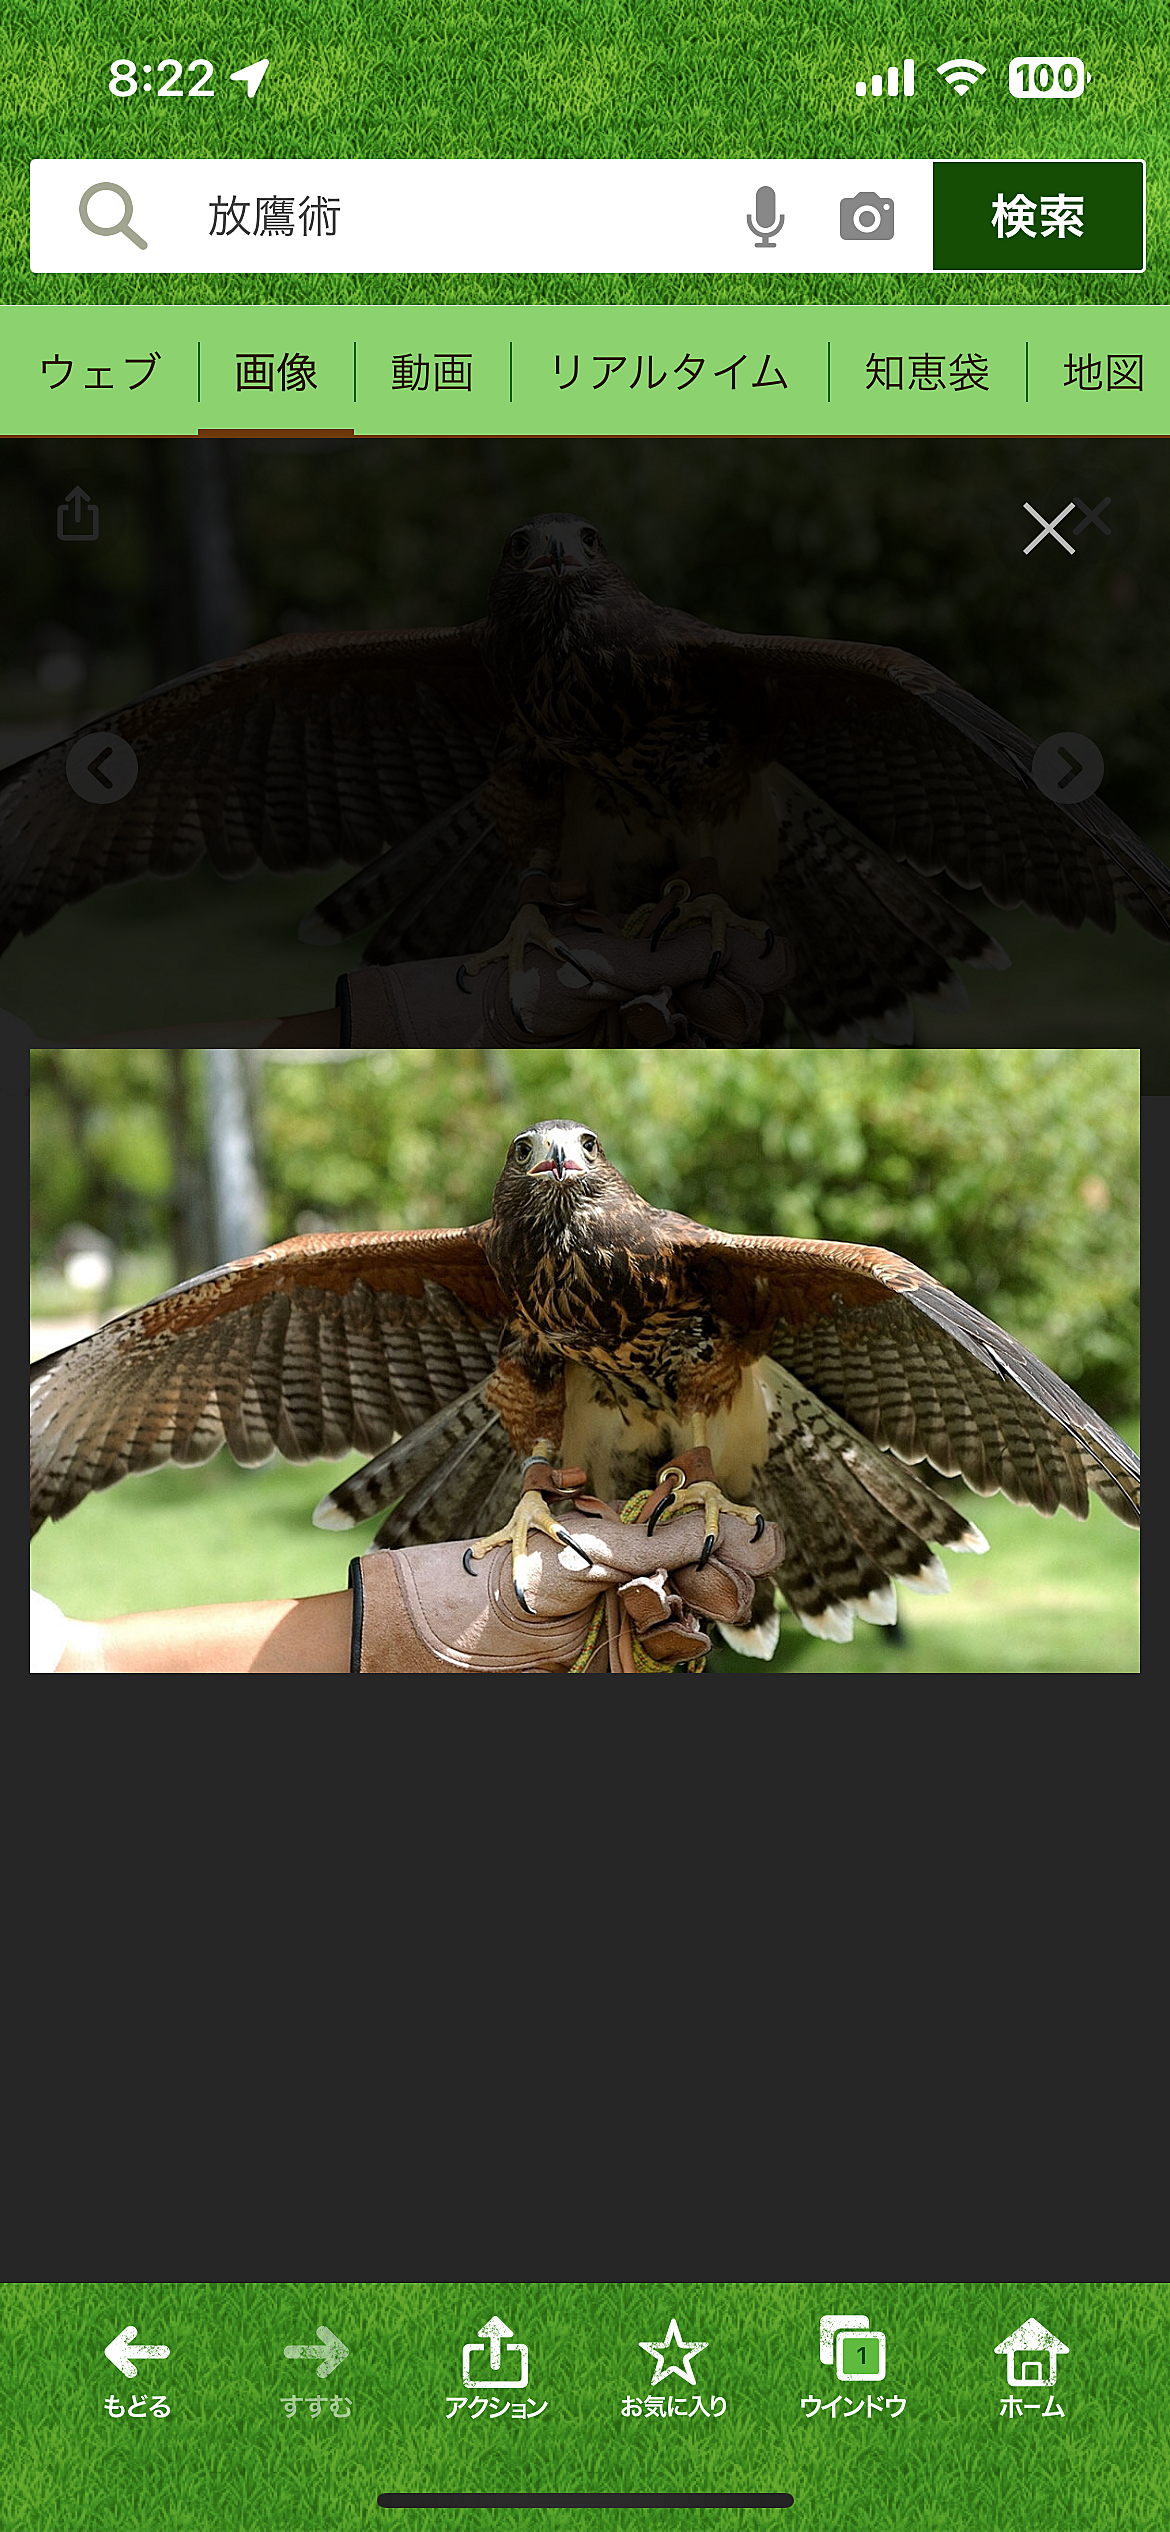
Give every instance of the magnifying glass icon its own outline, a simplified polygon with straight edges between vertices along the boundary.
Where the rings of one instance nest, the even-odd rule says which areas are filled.
[[[104,180],[87,189],[80,199],[79,215],[84,225],[93,233],[101,237],[110,237],[117,234],[125,235],[137,248],[146,249],[147,241],[137,234],[129,224],[133,211],[132,199],[124,188],[111,180]],[[108,192],[117,195],[123,207],[123,217],[110,226],[101,226],[91,218],[89,206],[95,195]]]

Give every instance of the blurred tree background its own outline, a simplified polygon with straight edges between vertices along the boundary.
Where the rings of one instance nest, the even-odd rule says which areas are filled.
[[[7,598],[0,634],[0,761],[10,761],[196,664],[281,633],[454,624],[479,617],[506,532],[537,508],[568,508],[594,516],[612,552],[652,596],[739,630],[876,641],[923,655],[1038,739],[1062,728],[1090,732],[1106,758],[1105,799],[1157,849],[1170,849],[1165,783],[1166,665],[1170,652],[1170,514],[1165,443],[1152,440],[673,440],[637,438],[240,443],[9,441],[0,445]],[[330,882],[268,873],[229,884],[200,867],[179,880],[105,891],[6,953],[4,1002],[46,1037],[109,1036],[109,975],[126,973],[125,1005],[151,1018],[245,1018],[331,1003],[337,970],[361,954],[307,949],[295,939],[298,918]],[[1011,974],[971,979],[971,1018],[924,1012],[923,1042],[1143,1043],[1170,1070],[1163,950],[1123,916],[1115,941],[1008,914],[996,923],[1015,961]],[[1050,517],[1076,488],[1095,503],[1108,488],[1107,537],[1087,531],[1071,559],[1051,541],[1025,559],[1028,500]],[[99,502],[102,534],[95,544],[59,542],[55,506],[76,480]],[[98,975],[106,1018],[89,1016]]]
[[[184,1050],[32,1053],[32,1299],[34,1355],[82,1329],[70,1264],[87,1231],[113,1250],[106,1311],[125,1308],[235,1252],[232,1223],[258,1242],[312,1229],[439,1226],[483,1219],[510,1137],[539,1116],[573,1116],[598,1130],[610,1157],[646,1198],[726,1229],[860,1239],[907,1253],[1029,1344],[1135,1442],[1138,1393],[1138,1062],[1128,1051],[791,1051],[728,1054],[483,1052],[224,1055]],[[309,1528],[311,1505],[338,1477],[338,1464],[239,1472],[223,1455],[202,1470],[165,1470],[93,1498],[34,1542],[33,1581],[76,1615],[338,1588],[370,1533],[347,1540]],[[1136,1538],[1095,1505],[1087,1529],[992,1501],[968,1503],[996,1553],[955,1562],[951,1601],[902,1599],[900,1635],[860,1625],[853,1646],[819,1645],[786,1620],[773,1669],[823,1671],[1136,1669]],[[743,1666],[720,1645],[713,1668]]]

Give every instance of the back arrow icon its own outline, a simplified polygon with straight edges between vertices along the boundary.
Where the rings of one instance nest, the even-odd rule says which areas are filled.
[[[286,2346],[284,2353],[287,2359],[315,2358],[324,2353],[324,2361],[317,2366],[318,2377],[323,2380],[347,2358],[348,2351],[339,2339],[325,2325],[318,2325],[317,2336],[322,2345]]]
[[[108,2359],[129,2379],[135,2378],[137,2369],[135,2363],[131,2361],[130,2342],[136,2341],[136,2327],[128,2324],[117,2337],[108,2344],[104,2351]],[[170,2353],[169,2347],[135,2345],[133,2353],[137,2359],[166,2359]]]

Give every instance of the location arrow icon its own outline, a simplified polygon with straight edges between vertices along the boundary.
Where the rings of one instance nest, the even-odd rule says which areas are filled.
[[[249,98],[254,98],[261,82],[269,66],[269,59],[264,59],[229,75],[232,80],[246,84]]]
[[[104,2351],[108,2359],[130,2380],[136,2377],[137,2365],[131,2360],[130,2343],[136,2341],[136,2328],[132,2325],[127,2325],[114,2340],[109,2343]],[[170,2351],[167,2346],[134,2345],[133,2356],[140,2360],[148,2359],[153,2360],[168,2358]]]
[[[320,2324],[317,2331],[317,2338],[323,2345],[286,2346],[284,2353],[287,2359],[317,2358],[324,2353],[324,2361],[317,2366],[318,2377],[324,2379],[347,2359],[348,2350],[330,2329]]]

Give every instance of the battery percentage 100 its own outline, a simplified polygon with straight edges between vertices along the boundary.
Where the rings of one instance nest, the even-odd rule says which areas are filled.
[[[1073,99],[1083,94],[1088,76],[1083,61],[1075,57],[1017,57],[1011,61],[1009,69],[1009,87],[1012,95],[1022,98],[1050,98]]]

